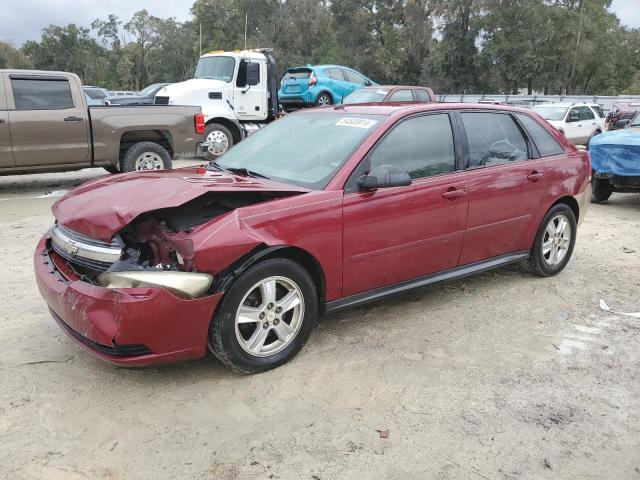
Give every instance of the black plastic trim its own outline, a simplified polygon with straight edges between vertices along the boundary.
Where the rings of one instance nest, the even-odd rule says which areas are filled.
[[[349,308],[381,299],[388,296],[398,294],[419,287],[435,283],[459,278],[489,270],[512,263],[519,261],[529,256],[529,251],[519,251],[451,269],[389,286],[379,288],[352,295],[332,301],[326,303],[325,314],[334,313]]]

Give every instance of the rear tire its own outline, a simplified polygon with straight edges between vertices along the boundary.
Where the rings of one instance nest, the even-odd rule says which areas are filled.
[[[568,205],[561,203],[552,207],[547,213],[540,224],[533,247],[529,257],[529,267],[532,273],[545,277],[556,275],[564,269],[571,257],[575,244],[577,229],[577,224],[574,212]]]
[[[238,373],[246,374],[259,373],[278,367],[293,358],[305,344],[316,324],[318,312],[318,298],[316,286],[307,270],[297,263],[288,259],[276,258],[260,262],[251,267],[237,279],[225,294],[211,322],[208,341],[209,350],[223,363]]]
[[[214,160],[234,146],[234,140],[231,131],[223,125],[216,123],[211,123],[206,126],[205,140],[209,145],[208,150],[206,155],[209,160]]]
[[[607,181],[593,177],[592,182],[592,189],[591,202],[599,204],[605,203],[609,199],[613,192],[613,188],[611,184]]]
[[[333,100],[331,95],[327,92],[321,92],[318,96],[315,103],[316,106],[328,106],[333,104]]]
[[[170,169],[172,166],[171,154],[162,146],[154,142],[144,141],[132,145],[126,152],[121,162],[121,171],[126,172],[156,170],[165,169]]]

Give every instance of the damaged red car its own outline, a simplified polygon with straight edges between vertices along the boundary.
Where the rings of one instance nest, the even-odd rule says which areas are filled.
[[[535,274],[547,276],[559,273],[569,261],[590,195],[590,162],[587,152],[578,150],[532,111],[507,107],[452,104],[388,105],[341,106],[300,111],[277,121],[254,134],[206,167],[115,175],[89,182],[62,197],[53,207],[55,223],[38,244],[34,259],[38,286],[57,323],[76,342],[104,360],[123,366],[139,366],[203,357],[209,349],[219,360],[239,372],[256,373],[281,365],[293,357],[308,340],[319,316],[413,288],[525,260]]]

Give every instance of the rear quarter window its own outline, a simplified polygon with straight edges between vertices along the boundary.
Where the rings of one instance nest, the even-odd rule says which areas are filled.
[[[516,114],[516,115],[537,148],[542,157],[556,155],[564,153],[564,149],[562,147],[552,136],[549,132],[530,116],[523,114]]]

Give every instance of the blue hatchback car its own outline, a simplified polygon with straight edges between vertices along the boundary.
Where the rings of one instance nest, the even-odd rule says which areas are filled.
[[[322,106],[341,103],[343,98],[356,89],[377,84],[358,72],[347,67],[336,65],[306,65],[308,66],[289,68],[281,82],[281,87],[278,93],[279,102],[286,111],[311,106]]]

